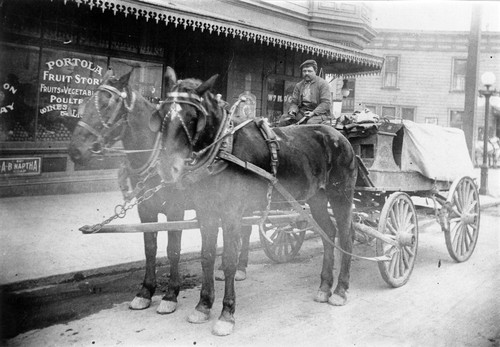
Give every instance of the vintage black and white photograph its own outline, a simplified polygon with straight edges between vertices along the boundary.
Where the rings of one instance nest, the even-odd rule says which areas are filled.
[[[16,347],[64,346],[197,346],[500,347],[500,1],[171,0],[0,0],[0,345]]]

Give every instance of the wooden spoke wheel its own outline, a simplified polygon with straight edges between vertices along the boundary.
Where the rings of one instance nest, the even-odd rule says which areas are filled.
[[[477,187],[474,181],[469,177],[463,177],[454,181],[450,188],[445,207],[448,210],[446,223],[441,223],[445,236],[446,246],[451,257],[457,262],[462,262],[468,260],[474,251],[478,239],[480,220],[480,212],[479,195]]]
[[[401,192],[397,192],[390,195],[383,207],[380,217],[378,228],[379,232],[393,239],[399,243],[399,247],[386,243],[381,240],[377,239],[376,246],[377,256],[387,255],[392,257],[391,261],[379,262],[378,266],[382,276],[386,283],[393,287],[400,287],[407,283],[413,270],[417,253],[418,239],[418,227],[416,210],[412,201],[408,194]]]
[[[298,253],[303,243],[306,231],[303,231],[304,227],[297,229],[303,225],[296,225],[296,223],[277,226],[266,225],[265,230],[266,238],[259,232],[260,241],[263,247],[265,254],[272,260],[278,263],[284,263],[293,259]]]

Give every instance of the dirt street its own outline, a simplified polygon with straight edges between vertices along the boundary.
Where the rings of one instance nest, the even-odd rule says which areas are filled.
[[[59,286],[3,296],[4,332],[10,333],[11,338],[2,342],[10,346],[286,346],[500,346],[500,307],[498,298],[499,278],[499,249],[498,223],[500,219],[500,208],[496,207],[483,212],[479,240],[475,253],[468,262],[457,264],[448,255],[442,233],[436,224],[421,231],[418,258],[411,278],[408,284],[398,289],[391,289],[382,280],[376,264],[360,260],[353,261],[348,305],[343,307],[315,303],[312,299],[318,287],[322,253],[321,241],[317,238],[306,241],[300,254],[291,264],[272,264],[260,250],[254,250],[251,255],[247,281],[237,283],[236,329],[233,335],[221,338],[211,335],[211,327],[220,312],[223,292],[223,282],[216,282],[216,300],[210,323],[196,326],[187,322],[186,317],[196,304],[199,296],[199,262],[188,262],[181,265],[187,286],[180,292],[180,304],[176,312],[170,315],[158,315],[155,311],[162,294],[160,288],[151,308],[141,311],[132,311],[127,307],[142,279],[142,271],[84,279]],[[375,248],[357,244],[355,252],[362,255],[373,255]],[[166,283],[165,268],[161,268],[160,275],[162,285]]]

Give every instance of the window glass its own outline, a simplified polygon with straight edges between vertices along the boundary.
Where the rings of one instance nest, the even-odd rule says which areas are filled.
[[[0,142],[9,141],[33,141],[36,115],[37,76],[38,72],[39,51],[35,48],[6,45],[0,45],[0,81],[1,85],[0,92]]]
[[[92,95],[95,88],[99,85],[106,70],[106,57],[62,51],[48,50],[42,51],[42,60],[39,83],[39,94],[40,100],[38,110],[38,120],[36,134],[37,141],[70,141],[71,134],[78,117],[77,110],[83,99]]]
[[[399,58],[396,56],[387,56],[385,59],[385,66],[384,83],[384,87],[390,87],[394,88],[397,87],[398,68],[399,62]]]
[[[274,125],[278,122],[280,117],[283,113],[284,101],[284,79],[269,78],[267,82],[267,113],[266,115],[270,123]],[[293,87],[292,89],[291,89],[293,94]],[[289,105],[289,100],[287,100]]]
[[[449,121],[450,127],[453,127],[463,129],[463,116],[464,112],[463,111],[451,110],[450,113],[450,123]]]
[[[414,108],[402,108],[402,119],[414,121]]]
[[[466,59],[454,59],[453,62],[453,72],[452,87],[451,89],[455,91],[463,91],[465,90],[465,86],[466,66],[467,62]]]
[[[383,117],[391,119],[395,119],[396,117],[396,108],[394,107],[388,107],[384,106],[383,108],[382,106],[382,117]]]
[[[115,76],[120,77],[133,70],[131,77],[129,81],[130,86],[148,100],[152,102],[158,102],[161,97],[162,75],[162,65],[160,64],[140,61],[111,58],[110,61],[110,66],[113,70]]]
[[[365,104],[365,108],[369,110],[373,113],[375,114],[377,113],[376,108],[376,106],[366,105]]]

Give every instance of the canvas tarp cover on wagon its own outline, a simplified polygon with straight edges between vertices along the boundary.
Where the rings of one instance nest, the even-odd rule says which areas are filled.
[[[460,177],[473,175],[473,165],[467,147],[464,133],[461,129],[446,127],[430,124],[421,124],[410,121],[404,121],[404,134],[401,161],[401,169],[404,171],[416,171],[428,178],[440,181],[452,181]]]

